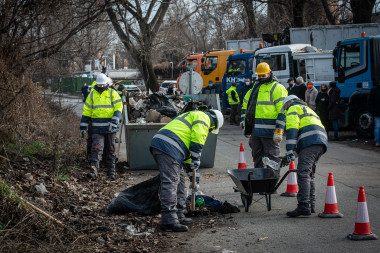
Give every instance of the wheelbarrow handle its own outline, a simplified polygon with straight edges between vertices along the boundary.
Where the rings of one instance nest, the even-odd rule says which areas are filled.
[[[284,180],[285,178],[286,177],[287,177],[289,173],[297,172],[299,170],[295,169],[292,169],[294,170],[288,170],[283,176],[275,187],[272,191],[271,193],[275,192]]]

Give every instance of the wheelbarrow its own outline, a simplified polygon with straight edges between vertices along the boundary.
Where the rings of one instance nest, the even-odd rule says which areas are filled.
[[[281,184],[289,173],[296,172],[298,170],[288,170],[280,180],[280,173],[270,168],[255,168],[253,169],[236,169],[228,170],[228,173],[234,182],[236,186],[234,188],[235,192],[241,192],[241,199],[244,205],[246,213],[249,211],[249,207],[252,203],[253,193],[259,193],[265,195],[268,212],[271,210],[271,194],[273,194]]]

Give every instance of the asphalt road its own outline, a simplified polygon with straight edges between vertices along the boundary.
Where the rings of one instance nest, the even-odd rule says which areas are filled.
[[[206,195],[213,196],[222,201],[226,200],[239,205],[241,212],[232,214],[234,225],[223,226],[223,218],[219,221],[221,225],[216,228],[201,230],[195,233],[177,235],[184,240],[184,252],[306,252],[379,252],[380,240],[374,241],[350,241],[345,237],[354,230],[357,200],[359,186],[364,186],[366,194],[369,215],[372,232],[380,236],[380,151],[363,149],[346,145],[338,142],[330,142],[328,150],[322,157],[317,165],[316,178],[317,213],[307,218],[287,218],[286,212],[295,209],[297,203],[296,198],[282,197],[278,194],[272,195],[272,210],[267,212],[265,198],[260,195],[254,195],[254,200],[249,212],[245,212],[240,199],[240,193],[233,192],[234,183],[227,174],[227,170],[237,168],[240,142],[244,144],[246,150],[245,155],[248,167],[253,167],[248,140],[242,134],[242,130],[237,126],[225,125],[221,130],[218,138],[214,168],[202,169],[200,188]],[[329,171],[334,173],[335,185],[339,211],[344,214],[344,218],[338,219],[322,219],[317,216],[318,212],[323,212],[325,199],[327,179]],[[64,96],[61,100],[64,105],[72,107],[78,115],[81,115],[83,104],[79,98]],[[122,145],[120,161],[126,160],[125,145]],[[278,193],[286,192],[286,179],[279,189]],[[282,143],[282,153],[285,153],[284,143]],[[283,168],[281,174],[285,173],[287,169]]]
[[[330,141],[328,150],[322,157],[317,165],[316,178],[317,213],[307,218],[288,218],[285,212],[294,210],[297,204],[296,198],[282,197],[277,194],[272,196],[272,210],[267,212],[265,199],[260,195],[254,195],[254,200],[248,212],[245,212],[240,199],[240,193],[235,193],[232,188],[234,184],[227,174],[226,170],[237,168],[240,142],[245,146],[245,154],[248,168],[253,166],[248,140],[242,134],[240,127],[227,125],[221,129],[218,139],[215,164],[214,168],[201,170],[201,174],[210,175],[201,180],[200,188],[205,194],[210,196],[214,195],[219,199],[237,203],[240,207],[241,212],[231,215],[237,226],[221,227],[215,232],[205,231],[190,240],[186,247],[186,252],[361,252],[379,252],[380,241],[350,241],[345,237],[354,231],[355,217],[359,186],[363,185],[365,189],[372,232],[380,235],[380,152],[364,150]],[[328,172],[333,172],[339,211],[344,214],[344,218],[338,219],[321,219],[316,215],[324,210]],[[278,193],[286,192],[286,179],[279,189]],[[281,144],[282,153],[285,153],[285,144]],[[285,173],[288,168],[283,168],[281,174]]]

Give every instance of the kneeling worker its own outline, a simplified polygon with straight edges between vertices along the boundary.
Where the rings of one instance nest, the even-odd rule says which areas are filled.
[[[152,154],[159,168],[161,183],[160,196],[162,211],[162,220],[161,229],[165,231],[182,232],[186,232],[189,228],[184,224],[192,224],[191,218],[185,218],[184,212],[186,208],[185,175],[183,168],[184,162],[190,162],[186,168],[187,172],[198,171],[200,164],[201,153],[207,137],[210,131],[216,135],[223,124],[223,116],[221,112],[217,110],[208,110],[206,111],[192,111],[180,115],[158,131],[153,137],[150,148]]]
[[[298,153],[298,159],[297,170],[299,191],[297,195],[298,205],[295,211],[287,212],[287,216],[294,217],[303,215],[308,216],[315,212],[315,188],[314,177],[316,168],[316,164],[321,156],[327,151],[327,134],[322,123],[317,115],[313,110],[306,106],[305,102],[294,95],[290,95],[284,99],[282,109],[277,121],[276,130],[274,136],[274,141],[279,143],[282,139],[283,126],[286,124],[286,153],[287,163],[294,161],[295,157],[294,151]]]

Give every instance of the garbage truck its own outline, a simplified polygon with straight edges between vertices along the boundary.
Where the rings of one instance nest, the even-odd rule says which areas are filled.
[[[245,81],[248,77],[251,81],[251,88],[252,86],[252,80],[253,74],[251,65],[252,65],[253,56],[253,52],[246,52],[248,53],[243,53],[231,55],[227,58],[227,66],[222,81],[222,110],[224,114],[229,106],[228,101],[228,96],[226,92],[231,86],[232,82],[237,84],[237,91],[239,94],[245,85]],[[241,70],[239,66],[244,66]]]
[[[380,36],[372,36],[366,37],[364,32],[360,38],[350,39],[339,42],[333,51],[334,59],[333,63],[334,75],[337,86],[341,91],[341,100],[340,105],[343,116],[341,122],[343,127],[353,126],[360,137],[370,137],[373,133],[374,119],[368,104],[368,95],[373,86],[380,84]]]

